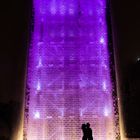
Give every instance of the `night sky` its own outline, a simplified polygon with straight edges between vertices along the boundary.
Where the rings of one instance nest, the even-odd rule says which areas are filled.
[[[0,92],[0,102],[8,102],[11,100],[19,101],[21,104],[23,100],[25,75],[26,63],[26,56],[27,48],[29,41],[29,34],[31,15],[31,0],[3,0],[0,4],[0,86],[1,84]],[[121,87],[123,100],[124,102],[124,106],[127,106],[127,103],[125,103],[125,99],[127,95],[125,92],[125,82],[129,77],[133,77],[133,75],[130,71],[135,64],[138,57],[140,57],[140,0],[112,0],[111,3],[112,12],[113,36],[113,41],[117,51],[117,56],[120,79],[120,82],[124,87]],[[138,97],[140,100],[140,94]]]

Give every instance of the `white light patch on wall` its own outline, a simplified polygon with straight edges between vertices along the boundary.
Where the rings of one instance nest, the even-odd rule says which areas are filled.
[[[37,91],[40,91],[41,89],[41,85],[39,81],[38,80],[37,87]]]
[[[105,43],[105,41],[104,37],[101,37],[100,39],[100,43],[103,44]]]
[[[34,114],[34,119],[40,119],[40,112],[36,111]]]
[[[39,68],[43,66],[42,64],[42,60],[43,59],[39,58],[39,62],[38,63],[37,68]]]
[[[103,86],[103,90],[106,91],[107,90],[107,86],[106,81],[103,81],[103,85],[101,86]]]

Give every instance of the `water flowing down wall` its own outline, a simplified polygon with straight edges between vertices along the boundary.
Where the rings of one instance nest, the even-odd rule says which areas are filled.
[[[82,132],[81,127],[82,123],[90,122],[93,133],[94,140],[119,140],[119,136],[118,115],[116,105],[113,96],[113,89],[114,87],[111,78],[110,60],[108,47],[109,41],[108,36],[107,15],[106,0],[33,0],[33,30],[31,34],[31,40],[28,55],[26,91],[25,105],[24,140],[82,140]]]

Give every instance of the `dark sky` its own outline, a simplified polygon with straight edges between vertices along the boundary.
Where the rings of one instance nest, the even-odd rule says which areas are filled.
[[[115,44],[114,44],[117,48],[119,52],[119,55],[122,66],[126,66],[121,68],[124,69],[131,63],[135,63],[134,62],[139,55],[140,58],[140,47],[139,43],[140,37],[140,1],[138,0],[133,0],[135,1],[129,0],[111,0],[112,2],[112,13],[114,28],[113,27],[115,38]]]

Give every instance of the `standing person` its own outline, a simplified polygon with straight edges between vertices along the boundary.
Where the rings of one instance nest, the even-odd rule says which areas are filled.
[[[87,128],[86,124],[82,124],[82,127],[81,128],[83,132],[83,135],[82,140],[87,140]]]
[[[88,122],[86,125],[87,135],[87,139],[89,140],[93,140],[92,131],[91,127],[90,129],[90,124]]]

